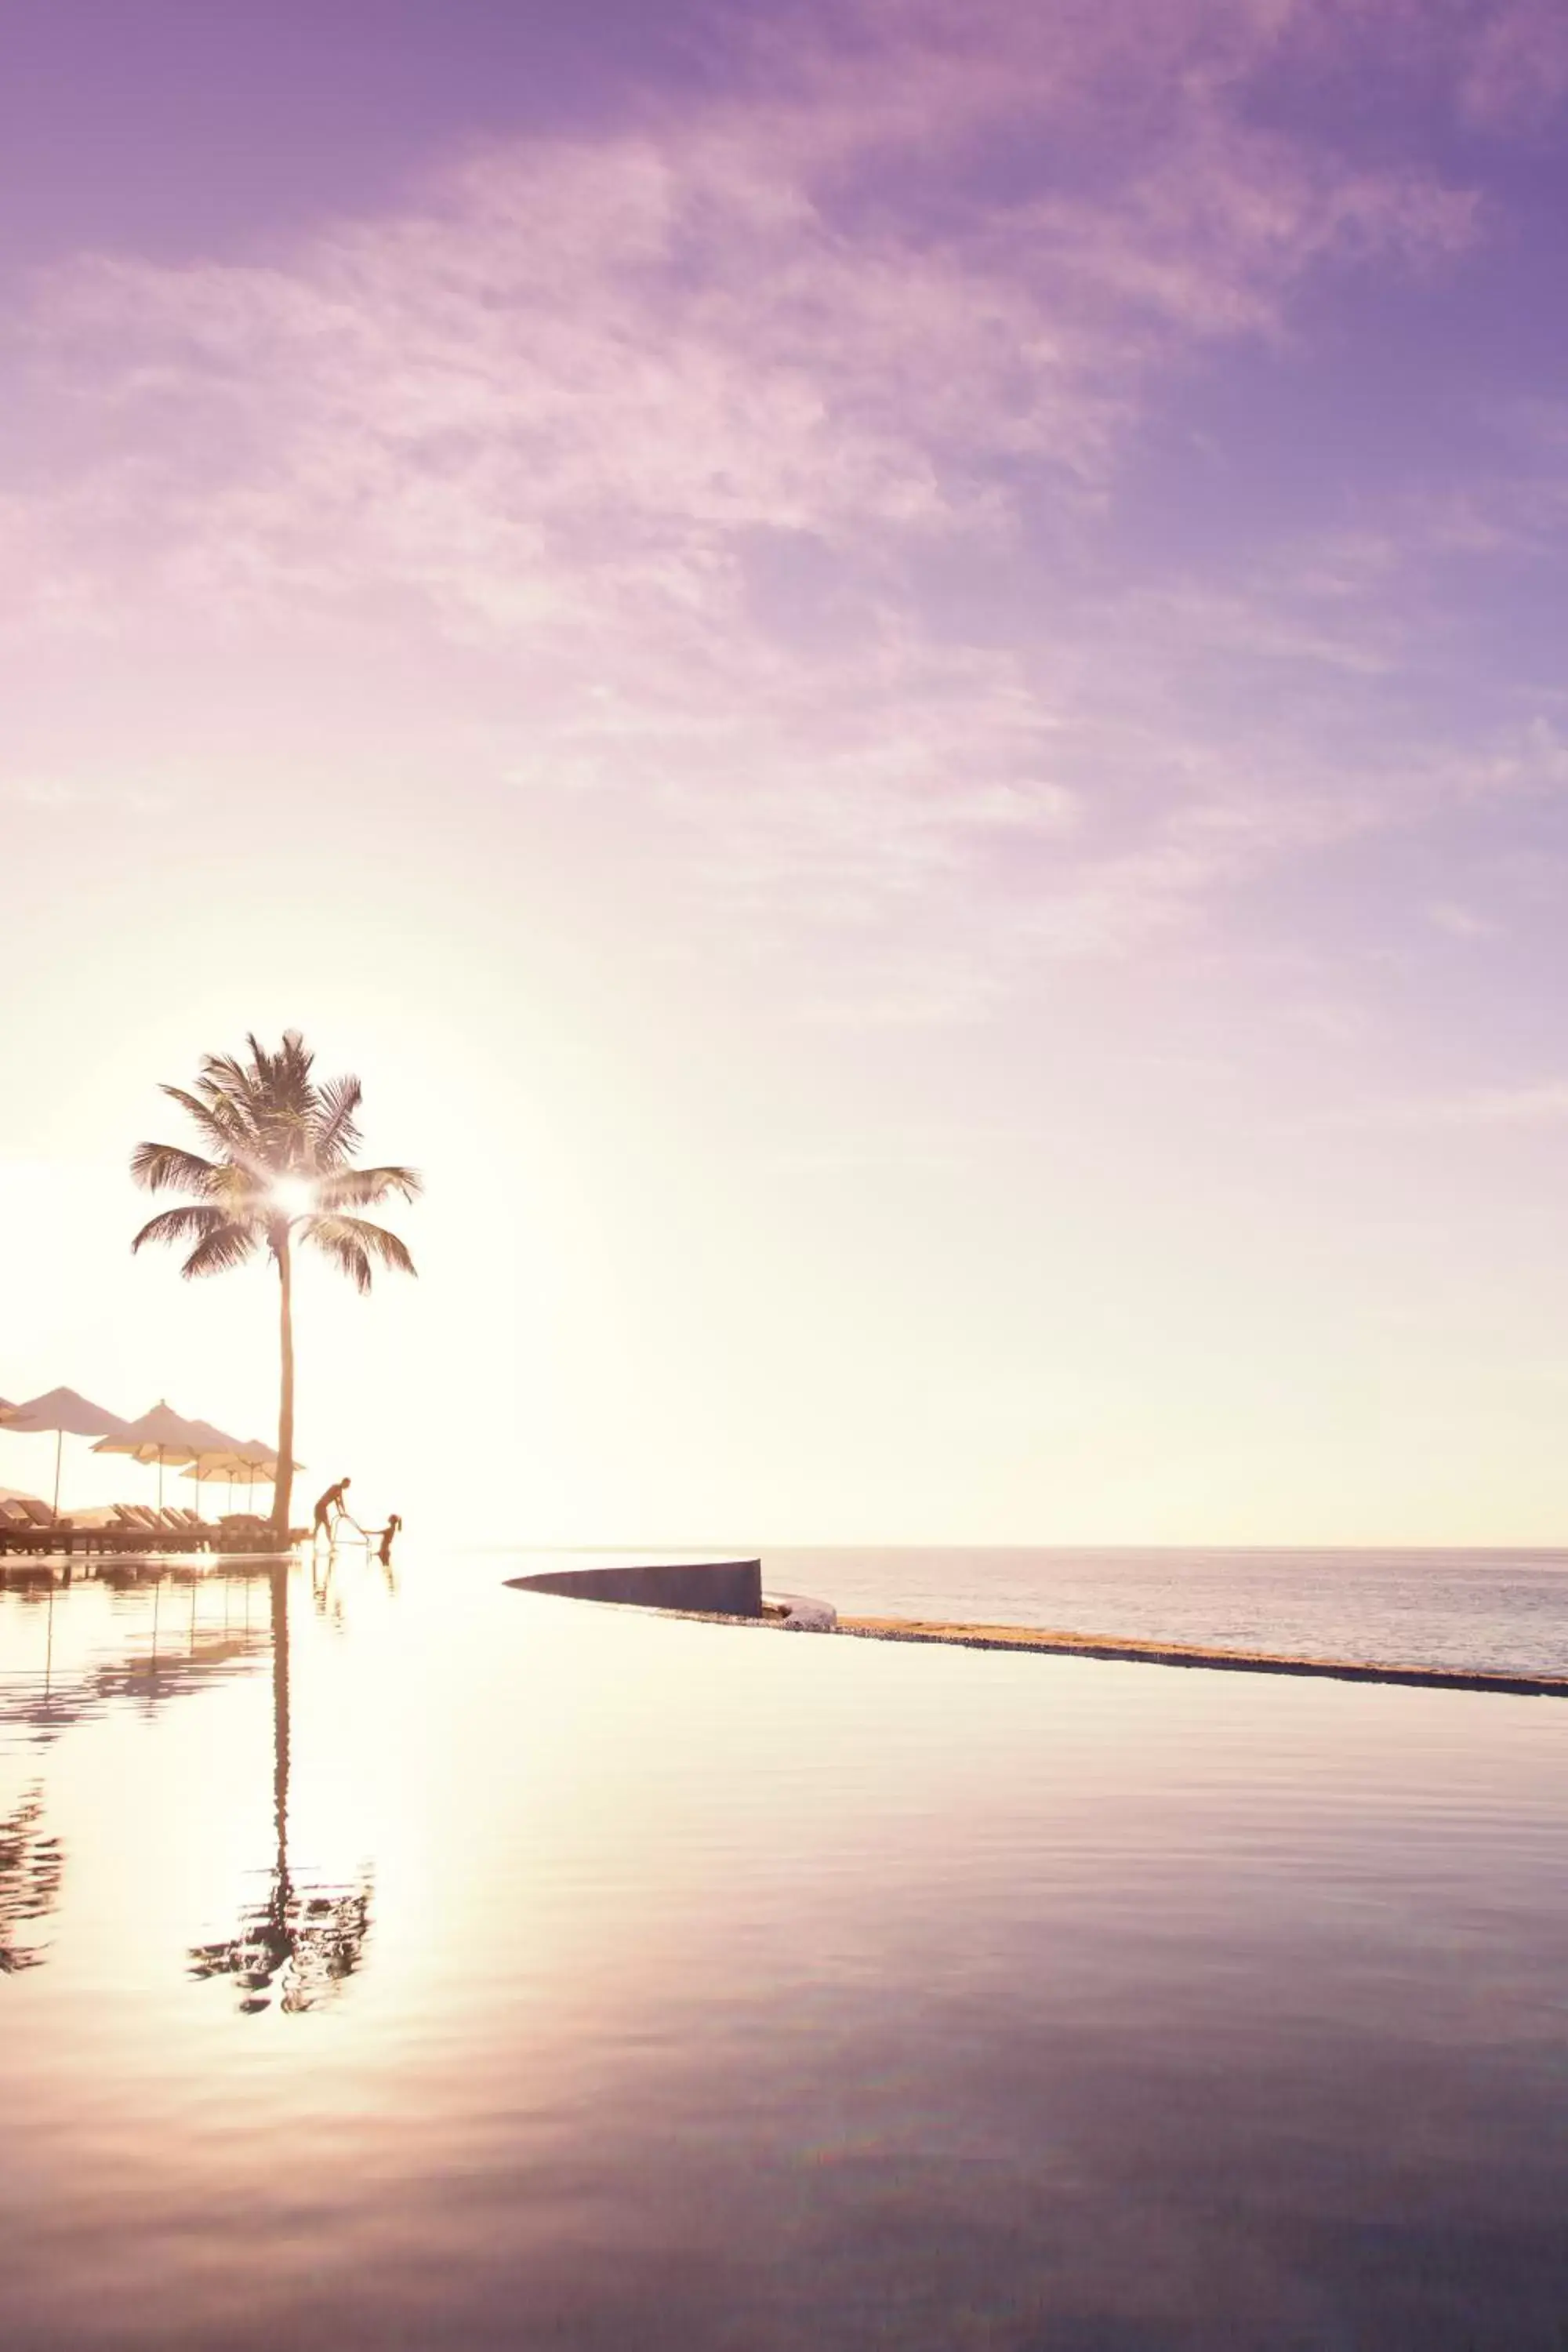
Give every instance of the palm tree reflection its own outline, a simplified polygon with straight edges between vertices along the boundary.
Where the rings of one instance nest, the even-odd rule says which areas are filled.
[[[233,1936],[190,1948],[190,1969],[196,1979],[227,1976],[240,1988],[240,2011],[253,2014],[270,2007],[276,1990],[283,2012],[308,2011],[332,1996],[361,1964],[371,1924],[372,1881],[368,1870],[361,1870],[351,1884],[329,1885],[314,1879],[301,1881],[291,1868],[289,1851],[289,1811],[290,1772],[289,1663],[287,1564],[279,1560],[270,1572],[273,1655],[275,1853],[264,1898],[242,1909]]]
[[[42,1963],[46,1948],[21,1940],[23,1930],[56,1909],[63,1876],[64,1851],[58,1838],[42,1833],[42,1787],[35,1786],[9,1815],[0,1819],[0,1974],[13,1974]]]

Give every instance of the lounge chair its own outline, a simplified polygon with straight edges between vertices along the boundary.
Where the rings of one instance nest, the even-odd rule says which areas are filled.
[[[164,1506],[159,1514],[175,1548],[187,1552],[195,1552],[202,1548],[202,1530],[200,1521],[184,1507]]]
[[[213,1548],[217,1538],[218,1531],[215,1526],[202,1519],[199,1514],[188,1507],[176,1506],[171,1507],[174,1517],[179,1521],[194,1541],[195,1548],[208,1549]]]
[[[274,1555],[302,1539],[305,1529],[289,1529],[285,1545],[281,1546],[270,1521],[249,1513],[226,1515],[219,1522],[219,1548],[228,1554],[265,1556]]]
[[[0,1555],[10,1553],[29,1553],[38,1549],[37,1533],[29,1516],[16,1503],[8,1499],[0,1499]]]
[[[146,1506],[114,1504],[113,1508],[121,1529],[128,1539],[123,1549],[145,1551],[166,1548],[169,1533],[153,1511]]]
[[[89,1553],[96,1551],[101,1555],[123,1553],[134,1548],[135,1538],[127,1526],[118,1518],[105,1517],[79,1530],[85,1549]]]
[[[5,1549],[34,1553],[47,1553],[59,1549],[68,1556],[75,1549],[74,1522],[68,1517],[58,1517],[47,1506],[30,1498],[14,1497],[5,1507]]]

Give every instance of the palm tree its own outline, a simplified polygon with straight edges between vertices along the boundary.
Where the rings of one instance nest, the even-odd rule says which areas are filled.
[[[362,1082],[350,1075],[319,1085],[312,1077],[313,1056],[298,1032],[289,1031],[274,1055],[247,1036],[248,1059],[206,1055],[193,1089],[161,1088],[187,1113],[216,1156],[207,1159],[177,1146],[143,1141],[132,1154],[132,1176],[148,1191],[182,1191],[195,1199],[154,1216],[135,1236],[133,1253],[149,1242],[195,1243],[181,1271],[186,1279],[226,1272],[266,1247],[280,1282],[280,1399],[273,1529],[286,1544],[290,1513],[294,1420],[292,1253],[296,1239],[321,1249],[363,1294],[371,1288],[374,1263],[412,1275],[416,1271],[405,1244],[391,1231],[353,1213],[397,1195],[412,1201],[423,1188],[416,1171],[397,1165],[358,1170],[350,1164],[361,1139],[355,1116],[362,1101]]]

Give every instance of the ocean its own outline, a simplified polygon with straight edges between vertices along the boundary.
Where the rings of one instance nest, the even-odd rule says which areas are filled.
[[[1397,1664],[1568,1675],[1568,1552],[1488,1549],[876,1548],[763,1550],[764,1580],[768,1587],[830,1601],[842,1614],[884,1615],[1041,1627],[1064,1632]]]

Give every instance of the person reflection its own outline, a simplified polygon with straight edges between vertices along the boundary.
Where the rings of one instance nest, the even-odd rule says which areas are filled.
[[[58,1906],[64,1871],[64,1851],[58,1838],[42,1832],[42,1787],[35,1786],[10,1814],[0,1819],[0,1974],[9,1975],[42,1964],[47,1948],[23,1939],[23,1931],[48,1916]]]
[[[310,1564],[311,1594],[317,1615],[325,1618],[331,1613],[332,1621],[341,1626],[342,1621],[342,1599],[334,1594],[334,1579],[337,1559],[335,1548],[324,1556],[324,1565],[321,1557],[312,1553]]]
[[[278,1562],[270,1572],[273,1675],[275,1851],[265,1897],[242,1908],[233,1935],[189,1948],[189,1973],[196,1981],[225,1976],[240,1989],[239,2010],[249,2015],[269,2008],[276,1990],[283,2012],[307,2011],[335,1993],[361,1964],[371,1925],[372,1877],[363,1869],[350,1882],[333,1885],[295,1878],[289,1854],[289,1814],[290,1790],[289,1649],[287,1562]]]

